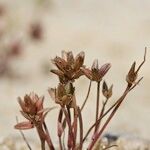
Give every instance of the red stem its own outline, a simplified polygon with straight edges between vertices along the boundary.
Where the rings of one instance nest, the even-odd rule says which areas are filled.
[[[83,123],[81,111],[79,107],[78,107],[77,111],[78,110],[79,121],[80,133],[80,143],[79,150],[82,150],[83,142]]]
[[[55,149],[52,142],[50,135],[45,122],[43,122],[43,124],[46,134],[45,132],[46,136],[46,141],[50,149],[50,150],[54,150]]]
[[[95,129],[94,133],[96,133],[98,128],[98,122],[99,108],[100,94],[100,81],[98,81],[97,84],[97,95],[96,108],[96,118],[95,123],[96,121]]]
[[[95,135],[87,150],[92,150],[92,149],[94,145],[97,141],[99,137],[100,137],[104,130],[107,126],[114,115],[118,109],[121,104],[128,93],[130,88],[128,85],[124,93],[120,98],[118,103],[114,109],[111,113],[110,115],[103,126],[100,131],[96,134]]]
[[[69,140],[73,143],[73,149],[75,146],[75,142],[74,135],[72,131],[71,123],[67,112],[65,108],[63,106],[62,109],[66,118],[67,123],[68,125],[69,133],[68,137],[69,135]],[[69,144],[68,146],[69,150],[72,146],[72,145]]]
[[[81,107],[81,111],[82,111],[88,99],[90,92],[92,81],[90,79],[90,82],[88,90],[87,95]]]

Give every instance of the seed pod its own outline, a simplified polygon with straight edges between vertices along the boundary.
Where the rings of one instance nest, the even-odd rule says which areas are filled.
[[[108,90],[108,87],[105,81],[103,83],[102,92],[104,96],[108,99],[112,96],[112,90],[113,86],[112,84]]]
[[[136,62],[134,62],[131,67],[126,77],[126,79],[127,83],[132,85],[135,81],[137,78],[137,71],[136,73],[135,68]]]

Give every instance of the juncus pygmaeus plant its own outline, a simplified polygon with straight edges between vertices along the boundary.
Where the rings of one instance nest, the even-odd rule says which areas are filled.
[[[58,137],[59,145],[54,144],[51,138],[45,122],[45,118],[47,114],[52,108],[43,108],[44,97],[39,97],[37,94],[33,93],[25,96],[24,99],[19,98],[18,101],[20,105],[21,109],[21,113],[28,121],[23,122],[15,124],[15,128],[21,130],[30,129],[35,127],[39,136],[41,143],[41,149],[45,150],[45,144],[46,142],[50,150],[60,149],[61,150],[65,150],[66,148],[70,150],[82,150],[85,144],[87,138],[89,138],[87,150],[98,149],[100,144],[95,144],[101,139],[102,134],[118,109],[130,91],[136,87],[143,77],[138,78],[138,74],[146,59],[146,48],[145,50],[144,59],[142,63],[136,68],[136,62],[133,63],[126,76],[126,82],[127,84],[125,90],[112,106],[106,107],[113,94],[113,85],[108,86],[107,82],[103,79],[111,67],[111,63],[106,63],[100,66],[97,59],[94,61],[91,68],[87,68],[84,64],[85,55],[84,52],[80,52],[75,58],[71,51],[67,52],[62,50],[62,57],[56,56],[52,61],[56,68],[50,71],[58,77],[59,81],[58,85],[54,88],[49,88],[48,91],[52,99],[59,107],[59,112],[57,117],[56,115],[57,123],[57,133],[56,137]],[[83,110],[89,97],[91,89],[91,85],[94,81],[97,85],[96,96],[95,120],[93,123],[85,133],[83,131],[84,125],[87,123],[82,119]],[[78,100],[75,93],[77,88],[74,83],[82,76],[87,77],[90,81],[86,97],[81,106],[78,105]],[[103,102],[100,97],[100,93],[104,96],[105,100]],[[102,123],[102,121],[105,117],[105,119]],[[102,89],[99,88],[102,87]]]

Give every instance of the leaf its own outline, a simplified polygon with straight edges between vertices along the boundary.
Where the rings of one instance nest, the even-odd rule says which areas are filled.
[[[24,130],[30,129],[34,128],[34,125],[29,121],[25,121],[27,122],[22,122],[15,125],[14,127],[15,129]]]

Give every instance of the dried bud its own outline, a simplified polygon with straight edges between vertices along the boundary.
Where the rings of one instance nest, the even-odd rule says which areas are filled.
[[[136,62],[133,63],[126,77],[126,82],[127,80],[128,86],[130,86],[131,87],[135,82],[138,76],[138,73],[141,68],[145,62],[146,60],[147,47],[145,47],[144,59],[143,60],[139,66],[138,65],[137,70],[135,70]],[[139,80],[140,81],[142,78]]]
[[[113,85],[109,86],[111,87],[109,89],[105,81],[103,83],[102,92],[104,96],[108,99],[112,96],[112,91]]]
[[[111,66],[111,64],[109,63],[104,64],[103,66],[99,68],[98,64],[98,60],[95,60],[93,63],[92,68],[91,66],[91,70],[87,68],[82,67],[81,69],[85,76],[91,80],[94,81],[98,82],[102,80],[103,76],[107,73]]]
[[[56,103],[61,105],[62,106],[67,105],[72,107],[72,105],[74,98],[74,88],[71,82],[68,82],[66,85],[61,83],[59,83],[58,87],[55,89],[52,88],[48,89],[48,91],[50,95],[52,98],[53,99],[54,99]]]
[[[83,67],[84,57],[84,52],[80,52],[74,59],[73,53],[71,51],[67,52],[66,51],[62,51],[62,58],[60,57],[55,57],[52,61],[56,66],[58,68],[57,72],[56,70],[51,70],[51,72],[57,75],[58,75],[59,78],[61,83],[65,84],[70,81],[72,82],[76,79],[83,75],[83,74],[80,68]]]
[[[127,84],[131,84],[131,85],[136,81],[137,77],[137,73],[135,69],[136,62],[134,62],[131,67],[129,71],[127,76],[126,77],[126,81],[129,83]]]

